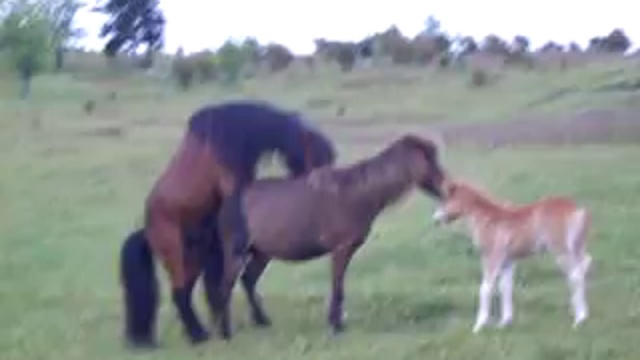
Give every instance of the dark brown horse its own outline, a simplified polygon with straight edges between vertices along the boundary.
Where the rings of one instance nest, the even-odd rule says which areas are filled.
[[[335,168],[329,166],[314,170],[308,175],[294,179],[269,179],[259,180],[248,186],[242,196],[243,207],[248,224],[251,257],[242,274],[241,279],[249,301],[254,322],[263,325],[271,323],[262,306],[256,286],[258,280],[272,258],[292,262],[307,261],[330,253],[332,268],[332,293],[328,313],[328,322],[335,333],[343,330],[342,306],[344,295],[343,285],[346,269],[356,251],[363,245],[376,218],[385,208],[398,200],[412,188],[417,187],[433,197],[440,198],[444,172],[439,162],[437,147],[430,141],[409,134],[399,139],[375,156],[347,167]],[[230,334],[230,309],[232,289],[240,270],[234,263],[225,260],[225,264],[218,295],[225,305],[218,324],[221,332]],[[236,229],[233,222],[231,208],[224,204],[219,215],[219,224],[222,241],[222,255],[226,259],[232,257],[232,247]]]
[[[132,346],[154,346],[154,326],[158,304],[158,288],[153,265],[153,254],[159,258],[168,272],[172,290],[173,301],[189,339],[195,344],[209,338],[191,304],[192,291],[204,261],[213,262],[206,259],[209,243],[218,244],[217,236],[206,236],[208,227],[216,216],[224,198],[227,205],[227,216],[237,230],[234,234],[232,254],[227,262],[239,262],[238,258],[248,254],[248,237],[239,197],[241,189],[254,180],[257,164],[261,156],[272,153],[282,154],[292,176],[301,175],[312,168],[333,163],[335,159],[334,146],[328,138],[302,121],[298,115],[263,103],[247,102],[235,102],[201,108],[191,116],[187,131],[171,161],[155,183],[146,201],[144,228],[131,233],[123,245],[121,256],[121,276],[125,294],[126,320],[126,338]],[[211,310],[220,306],[214,298],[208,297]],[[210,295],[212,287],[206,286]]]

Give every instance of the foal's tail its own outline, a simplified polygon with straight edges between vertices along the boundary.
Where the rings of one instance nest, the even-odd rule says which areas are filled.
[[[125,317],[125,338],[132,345],[153,346],[154,328],[158,306],[158,282],[156,276],[151,249],[145,236],[143,229],[139,229],[129,234],[121,248],[120,269],[121,282],[124,289]]]

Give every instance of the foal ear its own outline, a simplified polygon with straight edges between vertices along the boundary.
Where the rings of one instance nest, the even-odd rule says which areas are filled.
[[[444,186],[443,185],[445,196],[448,197],[454,196],[457,191],[457,185],[454,180],[449,179],[445,179]]]

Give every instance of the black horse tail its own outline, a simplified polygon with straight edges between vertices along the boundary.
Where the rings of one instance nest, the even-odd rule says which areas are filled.
[[[121,248],[120,268],[121,282],[124,289],[125,317],[125,337],[130,345],[141,347],[149,347],[154,346],[154,332],[159,300],[159,288],[152,256],[152,252],[143,229],[139,229],[129,234]]]

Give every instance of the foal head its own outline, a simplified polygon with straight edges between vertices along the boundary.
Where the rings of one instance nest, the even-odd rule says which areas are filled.
[[[443,224],[450,223],[466,215],[485,198],[481,195],[481,191],[464,182],[448,179],[444,182],[443,189],[443,199],[440,205],[434,213],[433,218],[435,222]]]

